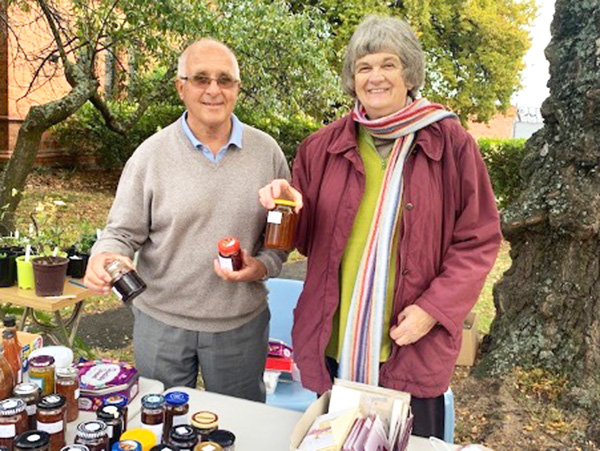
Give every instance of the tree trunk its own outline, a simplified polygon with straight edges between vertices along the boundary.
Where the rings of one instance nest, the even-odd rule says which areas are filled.
[[[97,87],[95,79],[91,79],[80,83],[65,96],[58,100],[45,104],[31,107],[19,131],[13,153],[2,175],[0,186],[0,204],[1,208],[0,219],[0,231],[3,235],[14,229],[14,213],[21,199],[26,179],[33,167],[41,142],[42,134],[51,127],[65,119],[78,110],[96,91]]]
[[[567,375],[573,389],[571,399],[598,412],[600,403],[600,118],[600,0],[556,0],[556,9],[552,27],[552,39],[545,52],[550,64],[550,96],[541,107],[546,125],[527,143],[528,152],[521,170],[525,188],[520,198],[503,214],[503,232],[511,247],[512,266],[493,291],[497,315],[491,327],[488,350],[478,370],[490,374],[496,374],[516,365],[527,367],[541,367]]]

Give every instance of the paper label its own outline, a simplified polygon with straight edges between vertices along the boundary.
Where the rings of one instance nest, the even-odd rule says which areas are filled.
[[[121,301],[123,297],[122,296],[117,290],[115,287],[112,287],[111,289],[114,294],[115,294]]]
[[[219,255],[218,257],[219,263],[221,268],[231,270],[229,271],[233,271],[233,268],[232,259],[227,257],[223,257]]]
[[[268,223],[277,224],[281,224],[283,214],[281,213],[283,212],[275,211],[269,211],[268,215],[267,220]]]
[[[161,443],[162,438],[162,434],[164,426],[163,423],[152,425],[142,423],[142,427],[146,429],[150,430],[154,433],[157,438],[157,443]]]
[[[43,393],[44,389],[44,380],[41,378],[37,378],[29,376],[31,377],[29,378],[31,383],[35,383],[42,391]]]
[[[0,425],[0,438],[12,438],[16,436],[16,425],[14,424],[8,424],[6,425]]]
[[[114,427],[111,425],[107,425],[106,431],[109,438],[112,438],[114,430]]]
[[[37,411],[37,406],[34,404],[30,405],[28,405],[27,404],[26,409],[28,416],[30,416],[35,415]]]
[[[177,415],[173,417],[173,427],[181,425],[187,425],[188,423],[188,415]]]
[[[43,431],[44,431],[50,434],[55,434],[61,432],[64,428],[64,423],[65,422],[61,421],[50,423],[45,423],[38,421],[37,422],[37,429]]]
[[[80,395],[80,390],[78,387],[74,392],[74,399],[77,400],[79,399]]]

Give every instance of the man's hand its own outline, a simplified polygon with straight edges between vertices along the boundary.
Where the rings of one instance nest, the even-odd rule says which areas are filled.
[[[105,266],[110,262],[116,260],[120,260],[129,268],[134,269],[134,265],[130,258],[123,255],[111,253],[102,253],[92,256],[89,261],[83,282],[86,287],[101,294],[106,295],[110,293],[110,286],[111,278],[110,274],[106,271]]]
[[[403,310],[398,316],[398,325],[390,329],[390,338],[399,346],[403,346],[411,344],[417,341],[427,334],[437,323],[436,319],[416,305],[410,305]]]
[[[299,213],[303,205],[302,194],[291,186],[287,180],[283,179],[276,179],[259,190],[259,201],[266,209],[270,210],[275,207],[274,199],[281,198],[291,200],[296,202],[295,212]]]
[[[246,250],[242,250],[243,266],[241,270],[237,271],[232,271],[221,267],[217,259],[214,260],[214,271],[222,280],[233,282],[254,282],[263,279],[267,274],[267,268],[262,262],[257,259],[250,256]]]

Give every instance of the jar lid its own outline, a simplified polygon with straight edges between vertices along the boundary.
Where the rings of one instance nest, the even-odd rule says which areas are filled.
[[[102,421],[98,420],[91,420],[77,424],[77,435],[85,439],[93,439],[100,438],[107,435],[107,428],[106,424]]]
[[[167,444],[160,444],[153,446],[150,451],[176,451],[179,449],[178,448],[166,445]]]
[[[121,440],[116,442],[112,445],[112,451],[142,451],[141,445],[138,441],[130,439],[125,440]]]
[[[126,407],[128,403],[129,400],[127,396],[117,394],[115,395],[110,395],[103,398],[103,404],[106,405],[114,405],[122,409]]]
[[[274,199],[274,203],[277,205],[284,205],[294,207],[296,206],[296,201],[285,199]]]
[[[210,441],[208,442],[203,442],[199,443],[195,446],[194,451],[223,451],[223,448],[218,444],[214,442]]]
[[[47,355],[39,355],[30,359],[29,362],[31,367],[41,368],[50,366],[54,364],[55,363],[55,359],[51,356]]]
[[[97,410],[97,418],[103,420],[111,420],[120,418],[123,415],[119,407],[115,405],[105,405]]]
[[[28,382],[26,383],[21,383],[15,386],[13,391],[13,395],[17,396],[40,395],[42,390],[40,386],[35,383]]]
[[[49,445],[50,437],[49,433],[44,431],[34,430],[30,430],[19,435],[15,437],[14,442],[14,447],[18,447],[20,449],[35,449],[47,446]]]
[[[169,437],[177,441],[187,441],[192,440],[197,438],[197,433],[195,429],[191,426],[187,425],[181,425],[171,428],[169,433]]]
[[[3,319],[3,323],[4,327],[15,327],[16,325],[16,317],[13,315],[5,315]]]
[[[44,410],[50,410],[62,407],[66,404],[66,399],[64,396],[57,394],[52,394],[50,395],[43,396],[40,400],[38,404],[38,408]]]
[[[240,250],[240,244],[237,238],[233,237],[227,237],[222,239],[218,243],[218,249],[219,253],[226,254],[231,254],[236,252]]]
[[[10,416],[18,414],[22,412],[26,409],[26,403],[22,399],[16,398],[9,398],[0,402],[0,416],[7,417],[5,416]]]
[[[165,400],[163,396],[159,394],[148,394],[143,397],[141,401],[143,407],[149,409],[156,409],[164,406]]]
[[[165,400],[167,404],[175,406],[180,406],[189,403],[189,396],[187,393],[179,391],[174,391],[166,394],[165,396]]]
[[[16,335],[15,331],[11,329],[5,329],[2,331],[2,335],[3,339],[7,339],[14,338]]]
[[[148,450],[156,445],[157,439],[156,435],[152,431],[148,429],[140,428],[133,428],[125,431],[121,436],[121,440],[134,440],[140,443],[143,450]]]
[[[208,441],[212,441],[219,444],[223,447],[229,447],[234,445],[235,441],[235,435],[231,432],[227,430],[219,429],[208,434]]]
[[[61,368],[57,368],[56,371],[56,376],[59,377],[69,378],[78,377],[78,372],[77,368],[73,367],[65,367]]]
[[[89,449],[87,446],[79,444],[72,444],[70,445],[65,446],[59,451],[89,451]]]
[[[209,429],[217,427],[218,423],[218,417],[215,413],[208,411],[199,411],[192,416],[191,421],[191,425],[199,429]]]

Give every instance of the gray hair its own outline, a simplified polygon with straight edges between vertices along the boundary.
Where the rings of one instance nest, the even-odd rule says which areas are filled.
[[[384,51],[392,53],[398,56],[401,62],[403,70],[403,80],[407,87],[410,96],[414,99],[424,82],[425,74],[425,57],[420,42],[406,21],[396,18],[370,15],[360,23],[351,38],[347,48],[342,69],[342,85],[345,92],[355,98],[356,95],[354,78],[356,61],[366,55]]]
[[[187,58],[193,47],[200,45],[211,44],[222,47],[224,49],[230,54],[233,60],[234,64],[234,70],[236,79],[240,80],[240,71],[238,62],[236,57],[233,51],[225,44],[221,42],[211,38],[204,38],[187,46],[181,54],[178,59],[177,70],[177,77],[179,78],[187,76],[186,72],[186,68]]]

